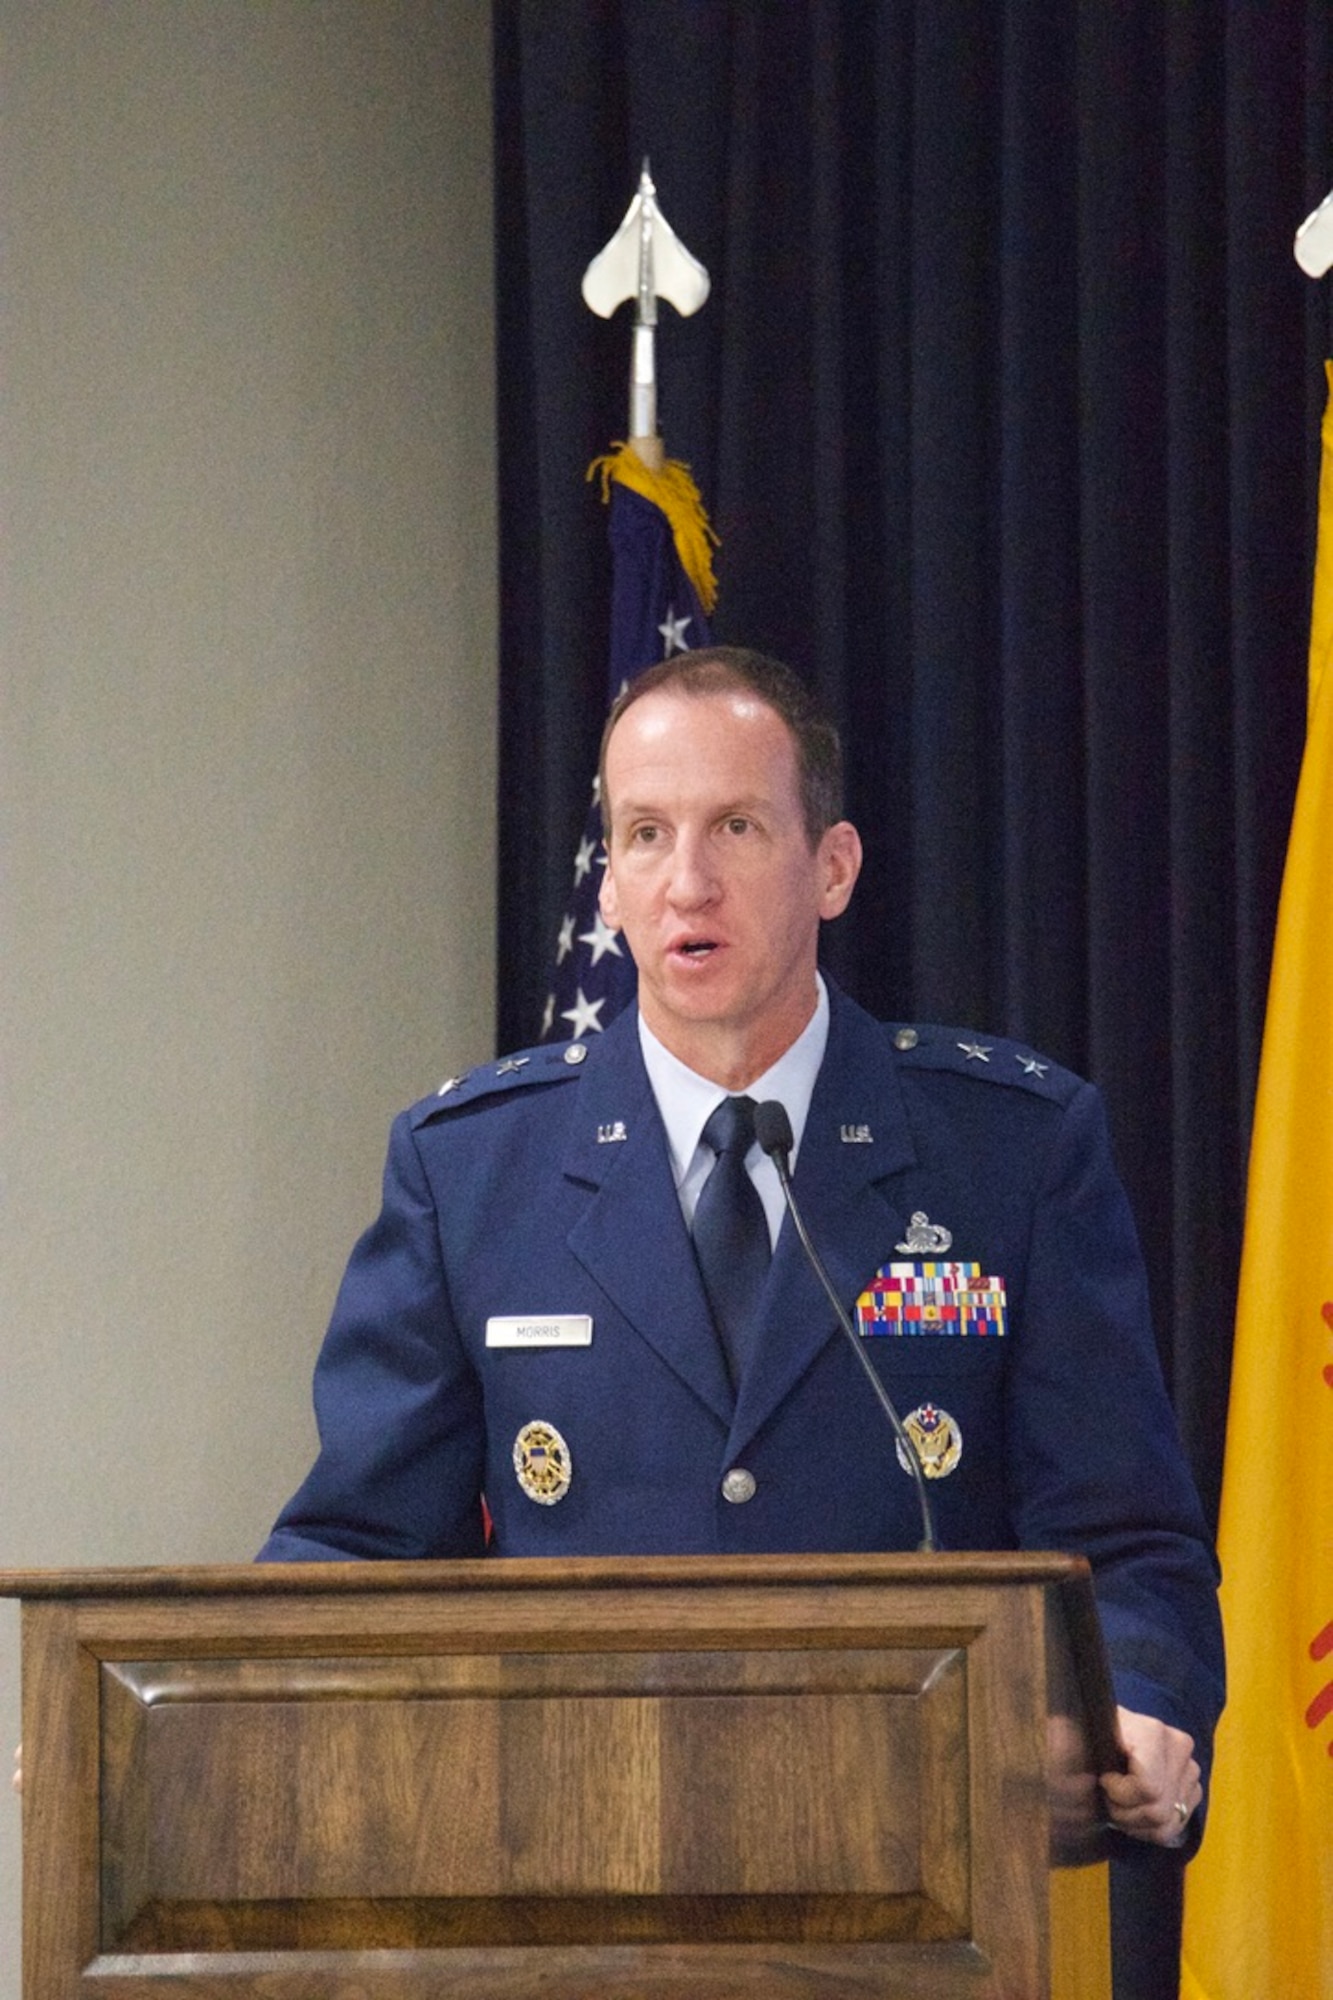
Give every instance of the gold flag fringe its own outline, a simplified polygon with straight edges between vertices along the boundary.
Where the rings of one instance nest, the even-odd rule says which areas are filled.
[[[678,557],[706,615],[712,613],[718,592],[711,551],[721,543],[711,524],[687,463],[666,459],[659,472],[650,469],[629,442],[615,441],[608,453],[593,460],[586,475],[589,480],[600,473],[603,503],[609,502],[611,481],[617,480],[659,507],[671,527]]]

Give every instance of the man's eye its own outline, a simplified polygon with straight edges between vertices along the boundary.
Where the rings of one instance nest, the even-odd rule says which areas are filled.
[[[660,829],[653,825],[643,825],[632,829],[630,836],[631,844],[647,845],[652,844],[659,837]]]
[[[725,823],[728,832],[739,835],[748,832],[752,824],[746,817],[737,815],[730,818]]]

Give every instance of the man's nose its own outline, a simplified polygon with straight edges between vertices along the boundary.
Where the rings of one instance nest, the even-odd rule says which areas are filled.
[[[687,836],[677,839],[673,854],[669,890],[670,899],[677,907],[694,908],[706,905],[716,898],[718,891],[717,873],[706,840]]]

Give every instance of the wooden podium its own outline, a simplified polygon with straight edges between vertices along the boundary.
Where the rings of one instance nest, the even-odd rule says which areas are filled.
[[[0,1574],[0,1594],[23,1598],[24,2000],[409,2000],[446,1993],[492,2000],[722,2000],[722,1996],[968,1996],[974,2000],[1103,1995],[1107,1990],[1104,1874],[1098,1856],[1096,1771],[1113,1761],[1112,1710],[1086,1564],[1063,1556],[901,1555],[306,1565]]]

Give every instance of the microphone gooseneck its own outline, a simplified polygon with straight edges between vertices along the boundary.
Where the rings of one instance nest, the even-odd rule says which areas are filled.
[[[757,1141],[777,1170],[784,1200],[804,1251],[825,1292],[886,1417],[914,1481],[922,1522],[921,1553],[935,1553],[940,1549],[920,1457],[863,1345],[803,1221],[791,1187],[789,1158],[794,1136],[785,1106],[778,1100],[767,1100],[756,1107],[754,1121]]]

